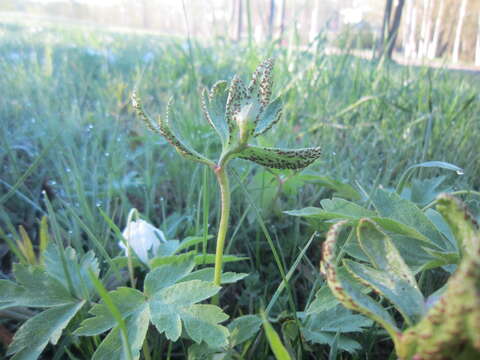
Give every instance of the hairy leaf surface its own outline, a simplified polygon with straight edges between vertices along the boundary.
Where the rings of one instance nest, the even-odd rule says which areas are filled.
[[[56,306],[44,311],[25,322],[17,331],[14,337],[13,341],[8,350],[9,355],[15,354],[11,360],[36,360],[48,343],[56,344],[64,329],[83,305],[85,301],[81,301],[76,303],[71,303],[66,305]]]
[[[319,147],[298,149],[293,150],[289,149],[272,148],[253,146],[255,145],[248,145],[247,148],[241,151],[238,156],[243,159],[252,161],[260,165],[271,168],[286,169],[300,169],[304,168],[312,163],[320,157],[321,151]]]

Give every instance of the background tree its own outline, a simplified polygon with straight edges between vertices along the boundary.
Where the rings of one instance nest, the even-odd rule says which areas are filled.
[[[386,0],[385,8],[382,26],[382,30],[380,40],[380,47],[379,56],[385,56],[390,59],[391,59],[400,27],[403,10],[405,4],[405,0],[398,0],[397,4],[393,12],[393,0]],[[393,19],[391,18],[393,13]]]
[[[480,66],[480,12],[479,10],[478,19],[477,33],[476,44],[476,49],[475,64],[478,66]]]
[[[454,63],[458,63],[459,57],[461,38],[462,30],[465,18],[466,11],[467,5],[468,0],[462,0],[461,6],[460,6],[457,26],[456,30],[454,43],[453,50],[452,59]]]

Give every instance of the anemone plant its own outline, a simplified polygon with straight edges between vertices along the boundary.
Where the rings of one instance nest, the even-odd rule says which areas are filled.
[[[273,63],[272,59],[266,59],[255,71],[247,87],[236,74],[230,84],[223,80],[216,82],[210,90],[204,89],[202,93],[202,110],[205,118],[218,135],[222,145],[222,150],[217,160],[212,160],[201,154],[188,145],[175,130],[173,125],[175,118],[172,112],[172,99],[168,102],[165,118],[158,117],[155,122],[143,109],[139,98],[134,91],[132,98],[132,103],[138,115],[151,130],[163,136],[183,157],[209,166],[215,174],[220,188],[221,198],[221,217],[217,236],[214,279],[214,285],[221,285],[222,257],[228,228],[230,208],[230,192],[227,166],[231,159],[238,158],[249,160],[266,167],[281,169],[301,169],[309,165],[319,157],[321,152],[319,147],[296,149],[288,149],[261,147],[250,143],[254,138],[267,132],[280,120],[282,112],[282,99],[278,97],[271,101],[272,77]]]
[[[458,248],[462,250],[462,259],[455,273],[443,288],[428,299],[424,299],[413,274],[406,264],[388,235],[384,233],[373,220],[365,218],[360,220],[356,228],[358,244],[369,260],[369,264],[361,263],[346,258],[339,267],[337,257],[337,240],[348,222],[342,221],[332,226],[323,247],[323,256],[322,269],[332,292],[345,307],[359,312],[379,323],[388,333],[393,340],[398,358],[404,360],[479,359],[480,354],[480,233],[477,224],[461,202],[449,195],[444,194],[439,197],[437,208],[449,225],[457,241]],[[391,302],[404,319],[403,332],[394,317],[380,304],[368,295],[368,291],[373,291]]]

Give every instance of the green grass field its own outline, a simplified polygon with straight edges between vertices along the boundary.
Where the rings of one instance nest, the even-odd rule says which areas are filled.
[[[444,161],[463,168],[463,175],[436,168],[422,168],[413,173],[414,180],[443,175],[442,190],[480,190],[480,76],[427,68],[410,68],[388,63],[371,62],[348,55],[324,55],[321,41],[300,52],[294,44],[284,49],[272,43],[249,47],[219,39],[210,44],[153,35],[140,35],[51,26],[29,26],[0,22],[0,279],[11,278],[12,263],[19,261],[14,251],[21,224],[37,245],[40,219],[47,214],[52,239],[73,247],[81,254],[93,248],[99,260],[102,273],[108,269],[108,260],[121,254],[117,238],[101,211],[123,230],[129,210],[136,207],[145,218],[164,231],[169,240],[216,233],[219,210],[219,195],[214,176],[208,170],[179,156],[163,138],[149,132],[135,116],[129,99],[136,86],[149,113],[164,115],[167,100],[172,96],[180,130],[196,150],[215,155],[221,146],[202,117],[199,93],[219,79],[231,80],[236,72],[246,80],[263,58],[275,57],[274,94],[284,94],[284,111],[280,125],[259,141],[261,145],[287,147],[322,146],[323,156],[301,173],[322,176],[353,186],[368,205],[368,196],[376,187],[393,188],[409,165],[430,161]],[[249,273],[246,279],[223,288],[221,306],[231,318],[256,313],[271,303],[270,320],[287,344],[289,322],[302,314],[312,301],[323,280],[319,272],[320,246],[325,234],[321,230],[309,244],[313,230],[302,218],[285,215],[283,211],[319,205],[320,200],[332,197],[332,188],[298,177],[291,171],[271,172],[245,160],[234,160],[231,165],[232,212],[225,253],[246,256],[248,260],[226,264],[226,270]],[[351,353],[339,350],[338,359],[387,359],[393,347],[379,327],[371,326],[350,336],[362,346]],[[58,346],[48,346],[44,359],[89,359],[99,341],[76,340],[70,332]],[[185,359],[188,339],[173,344],[154,331],[149,338],[153,359]],[[331,358],[331,345],[291,341],[290,346],[298,357],[309,359]],[[244,359],[267,359],[271,351],[263,333],[245,350]],[[288,288],[271,302],[282,280],[271,250],[274,245],[285,273],[293,271]],[[442,269],[425,272],[429,291],[446,280]],[[474,214],[479,214],[480,197],[466,194],[462,197]],[[22,321],[0,316],[0,324],[13,333]],[[211,238],[205,250],[212,254],[216,246]],[[0,346],[0,358],[6,350]],[[265,240],[267,231],[272,241]]]

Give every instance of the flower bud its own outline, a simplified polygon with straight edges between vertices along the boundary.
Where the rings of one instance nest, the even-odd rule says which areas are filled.
[[[128,242],[129,246],[134,252],[140,260],[146,264],[152,258],[157,254],[160,244],[167,241],[162,231],[156,228],[144,220],[139,219],[135,221],[133,220],[128,223],[122,234],[126,241]],[[119,242],[119,246],[123,249],[128,257],[128,247],[123,242]]]

